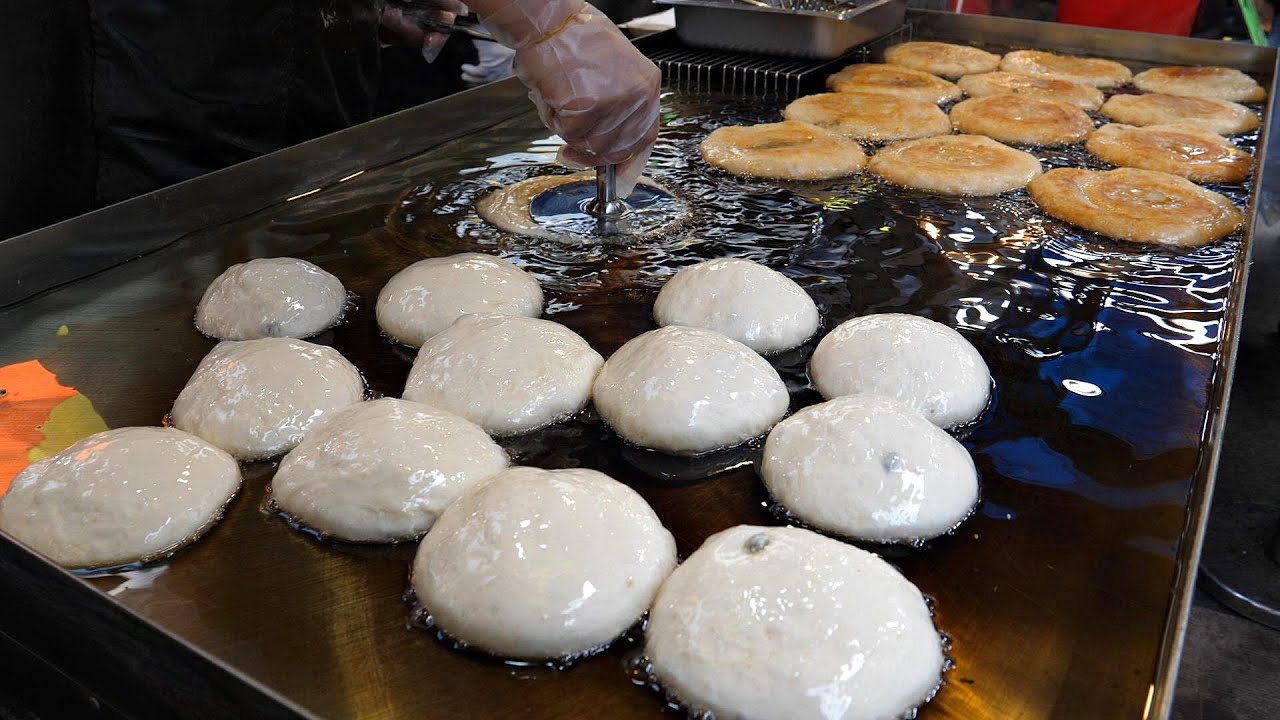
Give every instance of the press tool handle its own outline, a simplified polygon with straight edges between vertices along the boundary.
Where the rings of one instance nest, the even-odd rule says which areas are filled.
[[[617,193],[616,164],[610,164],[596,167],[596,198],[590,208],[590,213],[596,217],[599,231],[603,234],[608,235],[617,234],[617,223],[625,214],[627,209],[622,200],[618,198]]]

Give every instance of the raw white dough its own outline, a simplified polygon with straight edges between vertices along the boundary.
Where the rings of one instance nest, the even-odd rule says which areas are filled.
[[[815,303],[799,285],[784,275],[757,263],[742,259],[724,258],[704,262],[683,268],[667,281],[657,297],[654,307],[654,318],[659,326],[677,325],[703,328],[719,332],[766,356],[797,347],[816,332],[820,318]]]
[[[964,424],[978,417],[987,406],[990,395],[991,375],[983,359],[974,347],[952,328],[921,317],[893,313],[858,317],[841,324],[819,342],[810,363],[810,376],[819,392],[827,399],[860,392],[884,395],[908,405],[934,424],[946,428]]]
[[[977,473],[971,456],[959,442],[903,404],[881,396],[856,393],[803,409],[780,423],[771,431],[764,448],[760,474],[771,495],[804,524],[847,537],[874,542],[915,542],[939,536],[953,529],[971,512],[978,499]]]
[[[515,316],[466,315],[422,345],[408,378],[403,398],[447,410],[476,423],[494,436],[507,436],[529,432],[563,420],[581,410],[590,399],[592,383],[604,360],[585,341],[566,327],[550,321]]]
[[[422,542],[414,563],[412,583],[420,603],[429,611],[437,627],[455,639],[498,656],[513,659],[563,658],[587,653],[610,643],[639,619],[676,563],[674,539],[644,500],[633,490],[601,473],[585,469],[551,471],[519,466],[498,474],[473,487],[448,508]]]
[[[750,348],[719,333],[698,328],[672,326],[645,333],[627,342],[606,362],[596,381],[592,396],[597,412],[621,437],[635,444],[677,455],[694,455],[737,445],[766,432],[786,414],[789,404],[788,391],[774,368]]]
[[[208,286],[197,308],[195,320],[197,328],[202,334],[224,340],[248,340],[269,337],[288,337],[303,338],[315,335],[337,324],[345,308],[346,292],[340,280],[312,263],[294,258],[280,257],[255,259],[229,267]]]
[[[222,341],[202,360],[174,403],[171,417],[173,426],[203,438],[241,460],[259,460],[282,454],[294,448],[321,415],[363,400],[363,380],[354,366],[333,349],[300,340],[280,338],[269,338],[240,342]]]
[[[393,276],[379,293],[376,311],[378,326],[395,341],[416,347],[446,328],[462,315],[477,313],[538,317],[542,312],[543,295],[540,285],[532,275],[503,259],[479,253],[464,253],[416,262]]]
[[[509,456],[480,427],[456,415],[421,404],[392,398],[384,398],[342,408],[324,417],[284,459],[272,481],[272,496],[280,508],[305,526],[340,539],[356,542],[391,542],[414,539],[429,529],[443,511],[471,486],[509,466]]]
[[[939,685],[944,664],[942,643],[920,591],[890,565],[871,553],[799,528],[737,526],[712,536],[672,574],[660,589],[649,616],[645,652],[660,683],[678,700],[696,712],[710,711],[717,720],[752,718],[775,720],[896,720],[931,697]]]
[[[0,500],[0,529],[62,566],[70,568],[102,568],[158,558],[191,543],[215,524],[240,485],[241,477],[237,463],[230,455],[197,437],[172,428],[133,427],[105,431],[83,439],[63,451],[32,464],[15,477],[8,492]]]

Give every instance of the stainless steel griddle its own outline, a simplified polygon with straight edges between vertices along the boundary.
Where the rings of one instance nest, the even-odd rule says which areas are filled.
[[[849,315],[901,310],[957,324],[987,357],[997,381],[994,409],[962,436],[982,475],[984,504],[957,534],[915,549],[884,550],[936,603],[938,623],[953,640],[947,684],[919,717],[1134,718],[1167,716],[1213,478],[1252,236],[1247,232],[1193,255],[1107,244],[1041,217],[1023,196],[956,202],[886,188],[873,180],[785,186],[737,181],[704,167],[691,149],[708,128],[735,117],[765,119],[781,105],[714,91],[671,95],[658,168],[700,212],[685,232],[648,245],[593,253],[498,237],[471,217],[468,202],[491,182],[522,179],[551,158],[553,149],[518,84],[508,82],[464,93],[0,244],[0,366],[35,358],[88,398],[110,426],[157,424],[211,342],[195,333],[190,316],[205,285],[228,265],[256,256],[294,255],[335,272],[359,299],[347,323],[322,337],[362,368],[373,392],[398,395],[413,355],[378,336],[372,301],[387,278],[415,259],[470,249],[502,253],[537,272],[550,298],[549,316],[578,331],[605,355],[652,325],[648,311],[666,273],[697,258],[730,253],[761,259],[796,276],[818,300],[828,329]],[[505,718],[658,717],[674,711],[627,673],[639,645],[634,637],[570,669],[511,666],[453,650],[424,630],[409,627],[410,609],[402,597],[414,548],[327,544],[292,528],[263,508],[271,464],[255,464],[221,525],[170,561],[129,574],[81,579],[49,565],[8,538],[0,538],[0,632],[73,677],[114,710],[137,717]],[[739,523],[776,523],[750,464],[752,449],[688,463],[624,446],[589,413],[563,425],[505,444],[519,462],[548,467],[593,466],[635,486],[655,508],[686,556],[714,531]],[[1138,67],[1161,63],[1230,64],[1273,84],[1276,55],[1270,49],[991,18],[911,13],[913,36],[1078,52],[1117,58]],[[817,400],[803,373],[812,344],[774,359],[799,407]],[[1226,190],[1256,210],[1257,184]],[[1080,160],[1051,154],[1049,164]]]

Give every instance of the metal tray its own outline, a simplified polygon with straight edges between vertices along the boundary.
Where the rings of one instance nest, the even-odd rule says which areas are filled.
[[[718,2],[714,0],[658,0],[675,7],[676,32],[681,41],[690,46],[820,59],[837,58],[858,45],[871,41],[901,26],[906,12],[906,0],[874,0],[852,4],[839,14],[758,6],[744,2]]]
[[[956,535],[888,556],[937,601],[938,623],[954,639],[947,685],[919,717],[1132,718],[1167,716],[1217,454],[1251,238],[1248,232],[1200,255],[1115,247],[1029,213],[1019,197],[951,202],[885,189],[876,182],[778,187],[755,183],[735,211],[747,232],[708,227],[666,243],[590,254],[495,238],[470,220],[459,192],[476,192],[492,177],[521,177],[553,152],[517,84],[505,83],[456,96],[0,244],[0,366],[35,358],[90,399],[109,426],[157,423],[211,342],[194,332],[191,311],[208,281],[228,265],[258,255],[307,257],[339,275],[360,300],[349,322],[324,337],[362,368],[375,391],[398,395],[412,358],[379,338],[372,313],[376,292],[392,273],[420,257],[479,247],[528,262],[541,272],[555,315],[606,355],[644,329],[662,273],[696,255],[737,251],[804,275],[830,326],[850,315],[894,309],[920,313],[961,326],[987,358],[997,379],[994,409],[963,437],[983,476],[984,506]],[[246,466],[246,485],[219,526],[172,561],[122,576],[80,579],[51,566],[7,538],[0,539],[0,631],[87,687],[104,705],[135,717],[324,717],[329,718],[658,717],[664,708],[658,696],[628,681],[634,638],[567,670],[509,666],[452,650],[423,630],[407,628],[409,609],[402,599],[413,546],[359,547],[321,543],[261,510],[271,464]],[[540,466],[595,466],[637,487],[674,533],[683,556],[714,531],[742,522],[775,523],[745,455],[678,463],[625,447],[589,415],[507,445],[519,461]],[[1275,51],[1005,20],[912,13],[916,36],[1092,52],[1135,62],[1217,62],[1274,78]],[[660,171],[679,174],[687,197],[708,202],[738,182],[701,166],[691,148],[705,128],[736,113],[768,112],[759,99],[673,98]],[[810,346],[776,360],[799,405],[816,401],[802,374]]]

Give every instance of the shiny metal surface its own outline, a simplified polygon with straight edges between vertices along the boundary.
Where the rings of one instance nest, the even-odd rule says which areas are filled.
[[[509,82],[400,115],[1,244],[0,365],[35,357],[90,398],[109,426],[157,423],[211,343],[194,332],[190,316],[206,284],[228,265],[256,255],[297,255],[335,272],[361,300],[349,322],[320,337],[358,364],[376,392],[398,395],[413,358],[384,342],[372,320],[373,298],[392,273],[420,257],[451,251],[459,238],[397,234],[385,221],[407,188],[471,167],[546,135],[532,112],[511,109],[519,86]],[[220,707],[217,681],[201,686],[201,717],[289,715],[340,718],[601,717],[644,718],[663,714],[659,699],[626,681],[631,640],[567,670],[508,666],[454,650],[409,624],[409,606],[402,600],[414,547],[323,544],[262,509],[271,464],[246,466],[247,485],[209,536],[164,565],[78,584],[4,539],[0,561],[25,572],[0,582],[63,589],[40,597],[75,597],[86,620],[157,639],[127,652],[132,658],[180,640],[206,666],[206,678],[238,678],[250,693],[230,693]],[[1133,474],[1133,488],[1146,493],[1147,474],[1171,472],[1190,495],[1138,508],[1102,507],[1045,487],[1019,487],[980,457],[987,495],[1015,497],[1024,516],[1014,523],[982,512],[957,535],[891,559],[938,601],[938,622],[953,635],[957,667],[921,718],[1129,718],[1166,716],[1213,473],[1242,297],[1247,241],[1238,260],[1215,357],[1188,360],[1187,377],[1209,415],[1174,404],[1161,415],[1198,449],[1158,458],[1132,458],[1116,443],[1077,453],[1079,463],[1100,473]],[[743,522],[769,523],[749,454],[668,465],[612,441],[602,442],[598,424],[570,423],[509,447],[520,462],[548,467],[581,464],[602,469],[636,486],[675,535],[682,557],[715,531]],[[1164,38],[1157,45],[1128,35],[1000,20],[918,15],[916,37],[979,38],[1062,49],[1107,44],[1107,55],[1172,62],[1209,57],[1272,77],[1275,52]],[[606,355],[648,325],[652,288],[634,283],[639,259],[622,253],[609,270],[616,284],[598,292],[557,292],[557,300],[582,307],[556,315]],[[24,641],[65,657],[78,626],[72,620],[24,630]],[[156,662],[128,668],[148,683],[108,666],[111,682],[155,689],[179,663]],[[1033,392],[1044,380],[1002,373],[994,367],[1000,384]],[[438,144],[410,131],[430,125],[450,128]],[[1087,431],[1062,440],[1060,451],[1101,438]],[[954,279],[924,264],[917,271],[944,285]],[[0,629],[8,633],[20,617],[0,615]],[[407,162],[357,174],[370,167],[412,156]],[[1025,400],[1010,393],[1000,414]],[[23,585],[4,585],[17,598]]]
[[[786,9],[774,6],[718,2],[714,0],[662,0],[675,7],[676,33],[682,41],[691,46],[809,58],[832,59],[860,44],[869,42],[892,31],[901,25],[906,11],[906,0],[873,0],[851,6],[843,5],[830,10]]]

